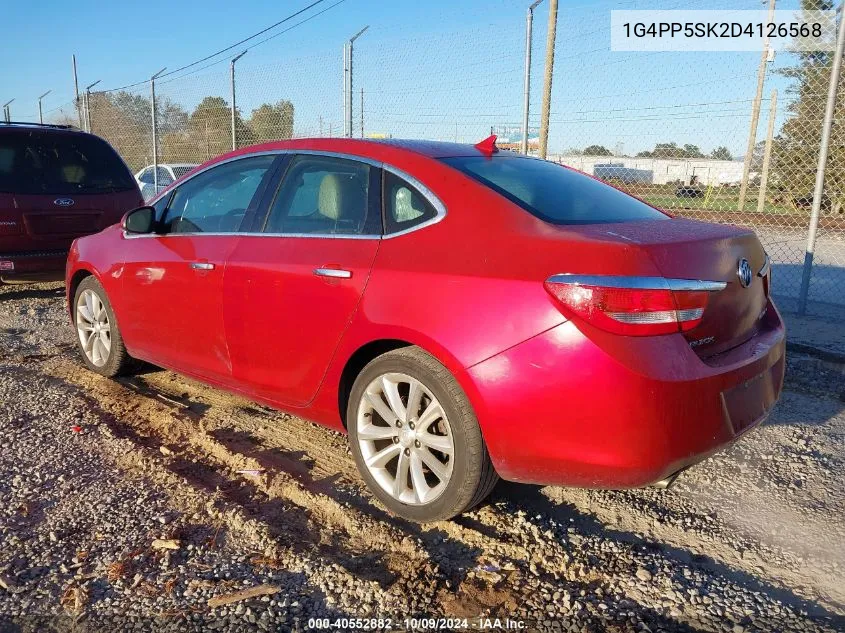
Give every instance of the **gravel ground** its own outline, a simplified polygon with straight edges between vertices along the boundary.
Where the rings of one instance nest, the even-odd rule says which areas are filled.
[[[86,371],[77,358],[59,284],[0,287],[0,631],[350,630],[357,627],[342,618],[382,617],[392,621],[356,623],[386,630],[461,628],[464,622],[406,622],[405,618],[467,617],[466,626],[480,628],[484,617],[521,621],[527,631],[845,631],[845,482],[845,375],[840,365],[797,353],[789,359],[786,392],[770,420],[731,449],[687,471],[672,490],[592,491],[501,483],[487,504],[457,520],[419,527],[387,515],[363,488],[341,435],[152,367],[135,378],[111,382]],[[269,594],[216,607],[208,600],[266,584]]]

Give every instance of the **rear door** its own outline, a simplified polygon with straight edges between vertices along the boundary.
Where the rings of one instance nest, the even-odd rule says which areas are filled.
[[[237,242],[238,234],[248,215],[255,212],[270,176],[275,155],[257,155],[224,162],[198,174],[182,183],[156,205],[161,214],[159,234],[124,237],[123,297],[121,328],[130,351],[141,358],[193,375],[225,382],[231,377],[231,369],[222,316],[222,291],[227,259]]]
[[[96,232],[118,221],[123,213],[141,203],[139,192],[133,177],[121,159],[107,143],[98,137],[74,131],[23,127],[0,129],[0,253],[66,252],[74,238]]]
[[[342,336],[352,318],[366,286],[381,237],[380,168],[358,160],[328,155],[301,155],[293,158],[269,205],[269,214],[253,233],[241,237],[228,262],[224,284],[223,314],[235,381],[252,395],[294,406],[306,405],[315,395]]]

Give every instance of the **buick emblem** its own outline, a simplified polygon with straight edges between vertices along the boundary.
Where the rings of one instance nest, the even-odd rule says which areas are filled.
[[[54,204],[61,207],[69,207],[74,205],[74,200],[69,198],[58,198],[54,200]]]
[[[752,269],[749,263],[745,258],[741,258],[738,263],[737,274],[742,287],[747,287],[751,284],[753,277]]]

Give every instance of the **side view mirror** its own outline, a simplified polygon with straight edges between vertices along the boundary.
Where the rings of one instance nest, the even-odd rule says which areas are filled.
[[[122,227],[125,232],[132,234],[148,234],[154,232],[156,217],[156,210],[150,206],[143,206],[130,211],[125,214],[122,220]]]

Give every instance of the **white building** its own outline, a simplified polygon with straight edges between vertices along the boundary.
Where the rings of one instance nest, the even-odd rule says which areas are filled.
[[[645,158],[606,156],[549,155],[548,160],[563,164],[603,179],[612,178],[654,184],[664,184],[679,181],[689,184],[693,176],[697,176],[697,182],[702,185],[728,185],[741,183],[744,162],[736,160],[718,160],[706,158],[681,158],[677,159],[659,158]],[[751,181],[757,174],[753,171],[750,176]]]

